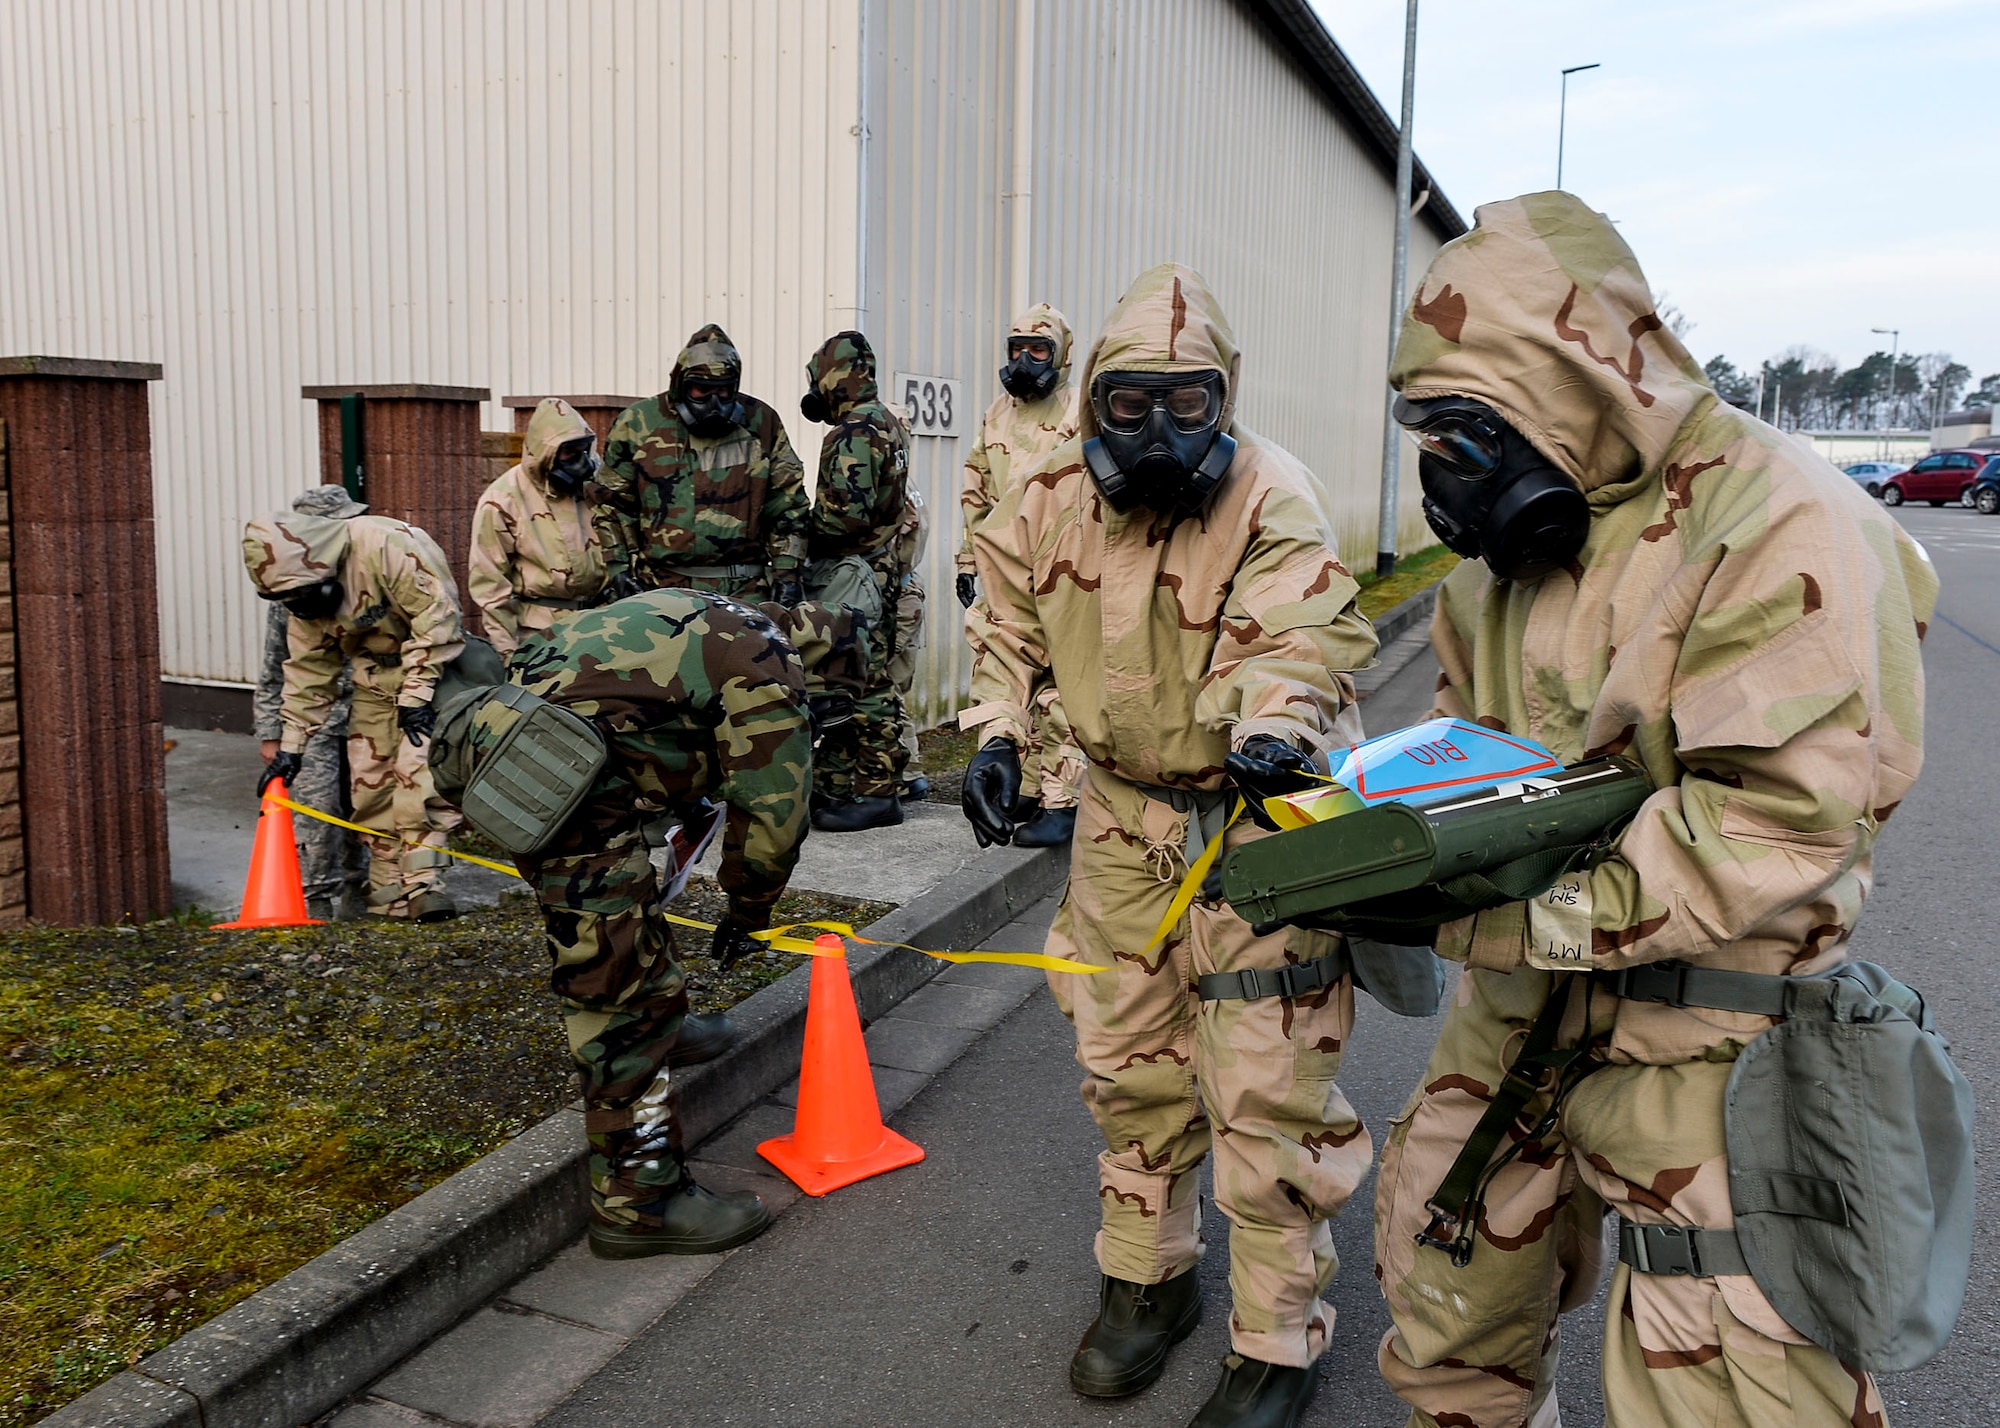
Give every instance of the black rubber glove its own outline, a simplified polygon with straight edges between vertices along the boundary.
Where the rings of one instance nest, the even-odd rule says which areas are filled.
[[[1277,826],[1263,810],[1264,799],[1312,789],[1321,783],[1311,762],[1299,749],[1275,735],[1255,734],[1246,739],[1241,749],[1226,756],[1225,767],[1228,776],[1242,793],[1252,820],[1267,830],[1276,831]]]
[[[398,724],[406,738],[413,747],[421,748],[432,735],[437,722],[437,711],[432,703],[415,706],[403,706],[398,709]]]
[[[630,573],[620,573],[607,582],[600,595],[599,604],[608,604],[643,593],[643,589]]]
[[[279,751],[260,774],[257,790],[260,798],[271,781],[284,780],[288,788],[302,767],[302,756],[298,753]]]
[[[969,608],[977,598],[977,585],[976,576],[969,572],[960,572],[955,578],[955,594],[962,607]]]
[[[963,782],[961,806],[972,825],[978,845],[983,848],[996,844],[1009,844],[1015,830],[1010,811],[1020,793],[1021,769],[1019,751],[1004,738],[993,738],[980,748],[969,764]]]
[[[773,582],[773,601],[789,609],[797,606],[803,602],[805,597],[802,581],[795,575],[786,574],[775,578]]]

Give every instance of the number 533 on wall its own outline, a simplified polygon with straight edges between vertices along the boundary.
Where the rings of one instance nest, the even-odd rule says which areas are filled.
[[[906,413],[912,434],[918,436],[954,437],[960,434],[964,424],[961,382],[955,379],[904,373],[896,373],[894,395]]]

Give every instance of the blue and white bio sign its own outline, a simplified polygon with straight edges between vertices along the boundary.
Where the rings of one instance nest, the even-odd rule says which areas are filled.
[[[912,435],[917,436],[956,437],[972,423],[962,402],[962,383],[956,379],[898,372],[891,397],[904,409]]]

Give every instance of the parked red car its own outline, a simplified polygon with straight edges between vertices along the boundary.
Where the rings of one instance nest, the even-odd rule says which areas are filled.
[[[1882,484],[1881,499],[1886,506],[1898,506],[1907,501],[1925,500],[1934,507],[1952,502],[1970,505],[1969,493],[1977,474],[1990,452],[1961,449],[1936,452],[1919,460],[1910,469],[1889,478]]]

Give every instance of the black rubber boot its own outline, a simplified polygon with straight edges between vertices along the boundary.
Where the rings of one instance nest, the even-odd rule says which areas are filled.
[[[834,833],[859,831],[900,825],[904,820],[900,801],[894,796],[884,797],[863,797],[825,808],[812,815],[811,822],[815,830]]]
[[[718,1014],[689,1014],[684,1016],[677,1038],[667,1053],[667,1065],[677,1068],[699,1064],[714,1059],[735,1042],[737,1029],[726,1013]]]
[[[1223,1374],[1217,1387],[1192,1422],[1191,1428],[1296,1428],[1316,1389],[1321,1365],[1318,1360],[1303,1369],[1276,1365],[1231,1353],[1223,1361]]]
[[[593,1219],[588,1228],[589,1249],[599,1259],[630,1259],[662,1254],[692,1255],[718,1253],[744,1243],[762,1233],[770,1222],[769,1211],[754,1192],[712,1193],[686,1178],[643,1209],[660,1220],[658,1225],[605,1225]]]
[[[1013,843],[1014,847],[1035,848],[1058,846],[1072,841],[1077,815],[1076,807],[1044,809],[1014,832]]]
[[[1193,1332],[1202,1317],[1202,1297],[1195,1270],[1191,1269],[1158,1285],[1142,1285],[1105,1276],[1102,1283],[1099,1314],[1084,1334],[1070,1365],[1070,1381],[1077,1392],[1094,1397],[1117,1397],[1132,1394],[1152,1384],[1163,1371],[1170,1348]]]
[[[931,785],[926,775],[919,773],[905,777],[900,786],[900,797],[906,801],[927,801]]]
[[[1016,797],[1008,808],[1008,816],[1017,824],[1025,822],[1035,817],[1040,809],[1039,798],[1030,793],[1025,793]]]

